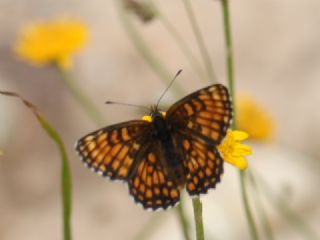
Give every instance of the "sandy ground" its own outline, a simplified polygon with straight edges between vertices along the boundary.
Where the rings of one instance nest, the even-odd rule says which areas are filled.
[[[165,87],[130,41],[119,19],[115,1],[45,0],[18,1],[14,0],[0,0],[0,89],[16,91],[37,105],[63,137],[70,157],[73,180],[73,239],[134,239],[150,220],[150,239],[183,239],[174,211],[155,213],[145,212],[128,198],[127,187],[122,184],[108,182],[93,174],[81,164],[73,149],[74,142],[83,135],[97,128],[65,88],[55,71],[49,68],[34,68],[17,59],[12,50],[18,29],[24,24],[35,19],[46,19],[58,16],[75,16],[87,23],[90,31],[90,39],[86,48],[75,60],[74,74],[81,87],[93,100],[108,120],[107,124],[140,117],[140,113],[127,107],[106,106],[102,103],[109,99],[147,105],[155,102]],[[232,20],[237,93],[248,93],[269,110],[277,123],[277,132],[273,142],[269,144],[253,144],[255,153],[248,161],[254,172],[266,179],[274,191],[287,199],[288,205],[319,233],[320,210],[319,203],[319,160],[320,115],[317,110],[320,105],[320,30],[320,2],[316,0],[301,1],[295,0],[264,0],[260,1],[247,0],[243,1],[230,1]],[[0,96],[0,147],[5,155],[0,158],[0,239],[6,240],[27,239],[60,239],[62,230],[59,175],[60,171],[59,157],[55,146],[41,129],[34,117],[19,101]],[[217,190],[203,197],[205,226],[208,239],[249,239],[240,195],[238,173],[233,167],[226,166],[224,177]],[[176,44],[158,20],[146,26],[135,21],[149,46],[173,75],[180,68],[185,69],[176,84],[182,86],[186,93],[207,85],[208,81],[199,78]],[[221,10],[219,1],[200,0],[192,2],[212,60],[218,81],[226,84],[224,47]],[[176,28],[200,60],[200,56],[182,1],[158,1],[162,11]],[[270,204],[270,199],[264,198],[265,206],[277,239],[307,239]],[[169,90],[162,104],[169,105],[181,97]],[[186,207],[192,224],[191,199],[185,196]]]

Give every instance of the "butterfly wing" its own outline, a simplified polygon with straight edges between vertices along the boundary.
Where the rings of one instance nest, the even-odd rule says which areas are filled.
[[[100,129],[85,136],[78,141],[76,145],[76,149],[82,158],[83,162],[90,168],[101,175],[108,177],[112,180],[128,180],[131,171],[134,167],[136,157],[142,148],[144,143],[149,135],[148,130],[150,127],[150,123],[140,120],[131,121],[125,122]]]
[[[215,188],[216,184],[220,182],[220,178],[223,172],[223,161],[217,149],[205,140],[199,137],[195,136],[190,136],[184,135],[180,133],[176,133],[175,136],[179,145],[183,150],[183,166],[185,170],[186,174],[186,189],[190,195],[197,195],[206,193],[211,188]]]
[[[177,131],[182,131],[187,135],[197,135],[207,140],[216,145],[220,143],[226,134],[227,130],[230,126],[232,118],[232,106],[227,88],[220,84],[216,84],[197,91],[185,97],[176,103],[167,111],[166,118],[174,127]]]
[[[167,112],[166,118],[174,130],[173,136],[177,141],[178,145],[183,149],[183,163],[186,173],[186,189],[190,195],[198,195],[202,193],[206,193],[210,188],[214,188],[216,184],[220,181],[220,177],[223,172],[223,161],[216,147],[222,140],[225,136],[231,122],[232,116],[232,108],[230,99],[227,88],[220,84],[217,84],[204,88],[189,95],[174,104]]]
[[[150,142],[145,152],[141,154],[142,157],[135,169],[129,181],[129,192],[133,197],[136,202],[141,204],[146,209],[150,209],[154,210],[159,209],[165,209],[169,207],[173,206],[178,202],[180,198],[180,194],[177,186],[172,179],[169,178],[163,166],[161,158],[162,158],[161,147],[158,142]]]

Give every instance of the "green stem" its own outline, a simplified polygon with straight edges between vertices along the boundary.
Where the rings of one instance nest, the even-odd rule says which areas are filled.
[[[185,215],[183,204],[183,199],[181,199],[179,204],[176,209],[178,213],[179,221],[180,222],[184,237],[185,240],[190,240],[189,231],[189,224],[186,216]]]
[[[150,2],[155,10],[157,16],[169,33],[173,38],[183,54],[184,54],[186,58],[194,69],[194,71],[198,73],[200,78],[201,79],[205,80],[207,78],[206,74],[202,68],[201,65],[192,52],[186,42],[179,34],[174,27],[166,17],[161,13],[159,9],[152,0]]]
[[[73,77],[71,73],[71,72],[62,69],[58,67],[56,67],[65,85],[73,96],[79,103],[87,113],[95,122],[99,126],[104,126],[106,123],[106,119],[89,97],[85,95],[83,91],[78,84],[78,83]]]
[[[223,12],[224,31],[225,39],[226,53],[226,57],[227,73],[229,90],[233,101],[235,102],[234,80],[233,54],[232,45],[231,26],[229,12],[228,0],[221,0]],[[235,130],[236,120],[235,122],[236,116],[236,111],[235,106],[233,112],[234,115],[233,126],[232,126]]]
[[[258,240],[259,239],[256,226],[255,223],[251,210],[248,199],[246,186],[247,186],[245,182],[246,178],[245,173],[244,171],[240,171],[240,175],[241,193],[243,202],[246,215],[248,223],[251,236],[251,239],[256,240]]]
[[[64,240],[71,240],[71,228],[70,224],[71,220],[71,198],[72,200],[71,191],[71,177],[69,164],[67,154],[63,143],[59,135],[49,124],[44,118],[39,118],[39,120],[41,124],[47,132],[48,134],[53,140],[57,145],[60,151],[61,159],[62,159],[61,172],[61,188],[62,192],[63,212],[63,226]]]
[[[274,238],[272,229],[271,225],[264,208],[263,209],[263,205],[261,197],[261,193],[259,188],[257,184],[254,176],[252,172],[252,171],[249,170],[248,175],[248,179],[249,179],[253,189],[254,189],[255,193],[254,195],[257,208],[262,224],[264,231],[268,240],[273,240]]]
[[[150,48],[147,47],[147,45],[142,38],[141,35],[127,15],[125,11],[121,0],[115,0],[115,4],[117,5],[120,19],[130,39],[149,65],[154,72],[159,75],[160,78],[166,86],[167,86],[172,79],[173,75],[173,74],[169,72],[161,62],[155,57]],[[179,84],[175,83],[175,90],[177,95],[181,96],[185,94],[184,90],[181,88]]]
[[[209,78],[215,83],[216,79],[214,72],[213,67],[208,50],[207,49],[203,38],[195,17],[190,0],[183,0],[184,5],[186,9],[188,16],[188,17],[198,44],[199,49],[203,59]]]
[[[202,215],[202,204],[200,198],[196,197],[197,198],[193,198],[192,201],[194,213],[195,224],[196,228],[196,240],[204,240],[204,231]]]
[[[64,240],[71,240],[71,221],[72,193],[71,176],[68,157],[62,140],[60,136],[57,132],[48,122],[42,114],[36,107],[36,106],[27,100],[23,98],[18,94],[13,92],[3,91],[0,90],[0,94],[8,96],[15,97],[19,98],[33,113],[37,118],[42,127],[46,132],[57,145],[60,153],[61,159],[61,192],[62,196],[63,218],[63,230]]]
[[[233,55],[232,48],[231,24],[230,22],[229,5],[228,0],[221,0],[223,13],[224,31],[226,47],[226,59],[227,69],[228,83],[231,97],[235,103],[234,79]],[[240,184],[242,197],[245,211],[249,229],[250,230],[251,238],[255,240],[259,239],[257,230],[256,226],[250,206],[248,199],[245,180],[245,172],[240,171],[239,175],[240,179]],[[236,129],[236,110],[234,105],[234,115],[232,127],[234,129]]]

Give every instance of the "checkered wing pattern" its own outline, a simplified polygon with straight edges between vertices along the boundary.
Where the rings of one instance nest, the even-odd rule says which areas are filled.
[[[185,136],[181,137],[181,135],[176,137],[183,149],[184,157],[184,162],[183,162],[186,173],[186,189],[190,195],[196,195],[205,194],[211,188],[215,188],[216,184],[220,182],[220,178],[223,172],[223,161],[219,153],[216,148],[205,140],[196,136]]]
[[[192,93],[176,103],[169,109],[166,116],[169,123],[171,123],[175,130],[174,137],[179,143],[183,150],[183,163],[186,174],[186,189],[190,195],[198,195],[207,192],[209,188],[214,188],[216,184],[220,181],[220,177],[223,172],[223,161],[216,147],[222,140],[225,136],[230,124],[232,117],[232,108],[230,99],[227,88],[220,84],[216,84]]]
[[[198,135],[216,145],[220,143],[226,134],[227,130],[230,126],[232,115],[232,108],[229,94],[227,88],[220,84],[216,84],[195,92],[185,97],[173,105],[167,112],[166,116],[169,122],[186,135]]]
[[[169,179],[160,159],[162,155],[159,151],[160,151],[160,146],[157,146],[157,143],[153,143],[148,147],[147,151],[137,165],[132,177],[129,181],[129,189],[130,193],[134,198],[135,202],[142,204],[143,208],[155,210],[160,208],[164,209],[173,206],[178,202],[180,198],[180,194],[177,186],[172,179]]]
[[[140,120],[130,121],[114,125],[98,130],[83,137],[77,142],[76,149],[82,158],[83,162],[90,168],[102,175],[108,177],[112,180],[127,180],[130,175],[131,169],[133,169],[138,154],[143,145],[144,139],[148,134],[147,130],[150,126],[150,123]]]
[[[195,92],[185,97],[173,105],[168,111],[164,119],[165,124],[160,126],[150,122],[139,120],[126,122],[114,125],[98,130],[83,137],[77,143],[76,148],[86,165],[101,175],[108,177],[112,180],[122,180],[128,182],[129,190],[135,201],[141,204],[144,208],[155,210],[161,208],[165,209],[176,204],[180,198],[179,185],[185,186],[190,195],[198,195],[206,192],[218,183],[223,172],[223,162],[216,147],[225,136],[232,118],[232,107],[227,88],[220,84],[216,84]],[[179,159],[183,162],[174,163],[173,158]],[[156,108],[150,112],[160,114]],[[179,178],[175,171],[179,173]]]

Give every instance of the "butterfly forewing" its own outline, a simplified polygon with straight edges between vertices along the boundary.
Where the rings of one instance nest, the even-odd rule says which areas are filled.
[[[136,157],[144,142],[148,134],[147,130],[150,124],[148,122],[139,120],[135,121],[130,121],[114,125],[98,130],[83,137],[77,142],[76,149],[88,167],[93,169],[97,172],[104,176],[110,177],[110,179],[127,180],[132,167],[135,163]]]
[[[232,115],[232,108],[230,99],[227,88],[220,84],[213,85],[195,92],[187,96],[176,103],[168,110],[166,115],[168,122],[175,126],[178,129],[188,135],[199,135],[209,140],[216,145],[219,144],[226,134],[227,130],[230,126]]]

